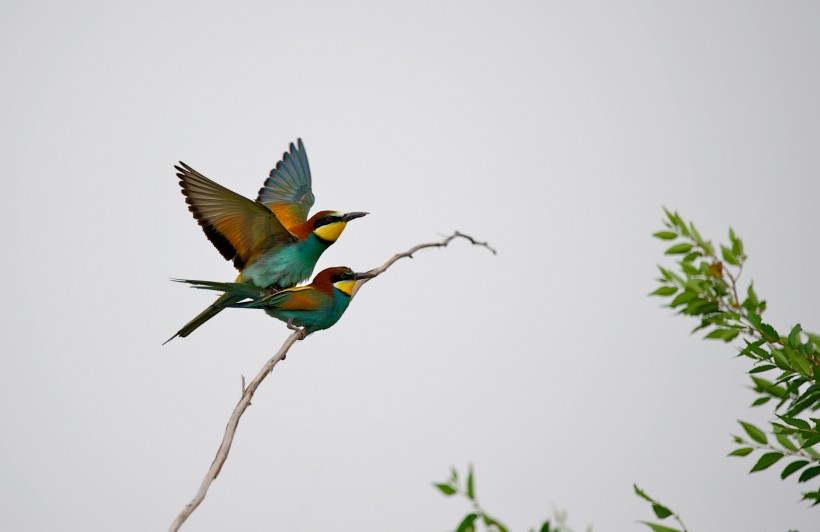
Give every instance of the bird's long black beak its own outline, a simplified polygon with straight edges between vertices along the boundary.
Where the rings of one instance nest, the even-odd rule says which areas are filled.
[[[376,276],[376,274],[373,274],[364,272],[362,273],[354,273],[353,275],[353,279],[355,280],[359,280],[370,279]]]
[[[364,212],[350,212],[352,213],[347,213],[342,216],[342,221],[347,222],[353,219],[359,218],[365,216],[370,213]]]

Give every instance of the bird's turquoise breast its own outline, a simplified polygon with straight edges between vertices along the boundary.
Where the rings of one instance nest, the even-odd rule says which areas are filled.
[[[329,244],[321,241],[312,234],[305,240],[297,242],[282,249],[270,250],[262,254],[243,270],[242,274],[246,281],[251,281],[257,286],[264,288],[275,286],[282,288],[293,286],[310,277],[317,262],[322,253],[326,250]]]

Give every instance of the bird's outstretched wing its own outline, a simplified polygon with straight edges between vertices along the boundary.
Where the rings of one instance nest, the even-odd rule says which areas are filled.
[[[297,145],[290,143],[289,152],[284,153],[282,158],[270,173],[259,193],[257,201],[263,204],[273,212],[285,227],[290,228],[306,221],[310,208],[314,205],[315,198],[312,192],[312,180],[305,148],[301,139],[297,139]]]
[[[175,166],[182,190],[191,211],[209,239],[227,261],[233,259],[235,268],[241,270],[261,251],[279,245],[286,245],[295,241],[295,237],[282,225],[273,212],[260,203],[252,201],[210,180],[181,161],[179,166]]]

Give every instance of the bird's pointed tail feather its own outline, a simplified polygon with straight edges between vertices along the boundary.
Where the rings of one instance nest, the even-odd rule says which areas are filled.
[[[245,299],[251,298],[252,299],[260,297],[262,291],[257,287],[252,284],[244,283],[222,283],[206,281],[188,280],[179,280],[175,279],[175,281],[187,283],[196,288],[200,288],[226,292],[211,305],[181,328],[177,333],[163,343],[163,346],[176,337],[186,337],[203,324],[215,316],[225,308],[232,306],[240,306],[239,303]]]

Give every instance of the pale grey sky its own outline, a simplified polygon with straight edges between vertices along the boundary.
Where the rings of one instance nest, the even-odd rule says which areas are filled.
[[[339,324],[298,344],[264,384],[242,421],[228,464],[184,530],[352,530],[439,531],[453,528],[468,506],[439,495],[429,484],[473,461],[480,500],[516,531],[535,525],[555,506],[566,509],[579,530],[591,522],[596,531],[639,530],[650,509],[632,494],[633,481],[683,513],[690,530],[817,531],[818,511],[797,503],[801,487],[770,472],[746,476],[752,462],[725,458],[738,418],[764,422],[768,411],[750,411],[745,362],[733,359],[732,348],[687,335],[693,326],[648,297],[664,246],[652,240],[665,204],[697,222],[703,234],[722,239],[730,224],[743,237],[751,259],[746,273],[770,304],[770,320],[781,328],[798,321],[817,331],[816,241],[820,124],[820,6],[811,2],[392,2],[130,2],[7,2],[0,6],[0,94],[4,109],[0,132],[5,194],[0,195],[0,228],[4,250],[0,348],[0,529],[21,531],[165,530],[202,481],[240,391],[240,375],[252,376],[288,335],[284,325],[256,311],[227,311],[186,339],[159,344],[208,304],[212,296],[167,281],[172,277],[229,280],[236,274],[205,238],[185,207],[172,166],[180,159],[233,190],[253,197],[287,145],[300,135],[308,148],[318,209],[367,210],[318,263],[366,269],[419,242],[459,228],[498,247],[498,257],[460,243],[401,263],[361,291]]]

